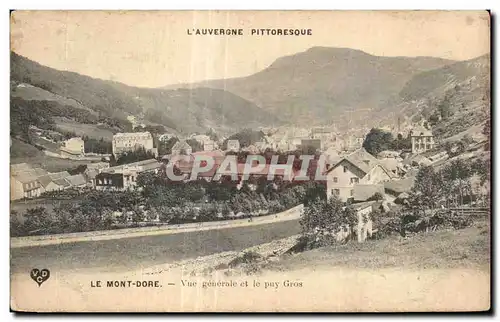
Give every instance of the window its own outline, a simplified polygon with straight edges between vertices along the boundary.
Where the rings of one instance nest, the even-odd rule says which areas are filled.
[[[347,172],[347,167],[345,166],[343,167],[344,173]]]
[[[355,177],[352,177],[350,180],[351,184],[359,183],[359,178]]]
[[[333,181],[334,183],[338,183],[338,178],[337,177],[333,177]]]
[[[350,191],[350,196],[353,196],[354,195],[354,191],[352,188]]]
[[[337,195],[337,196],[340,195],[340,190],[338,189],[332,189],[332,194]]]
[[[371,178],[370,174],[367,175],[367,180],[370,180]]]

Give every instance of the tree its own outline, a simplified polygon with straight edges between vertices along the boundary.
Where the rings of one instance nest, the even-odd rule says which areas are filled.
[[[375,194],[368,199],[368,201],[376,201],[383,200],[384,198],[384,197],[380,192],[376,192]]]
[[[128,151],[121,154],[116,161],[117,165],[119,165],[131,163],[155,158],[155,156],[152,151],[148,151],[143,147],[142,146],[133,151]]]
[[[44,233],[50,233],[50,228],[51,230],[53,220],[51,219],[49,214],[46,209],[47,208],[41,207],[36,207],[34,208],[30,208],[26,210],[25,217],[25,229],[29,234],[41,232]]]
[[[473,173],[470,165],[464,161],[460,159],[454,160],[448,165],[443,169],[443,177],[445,180],[447,185],[455,187],[458,193],[460,206],[463,204],[463,199],[464,195],[470,188],[470,183],[469,179]]]
[[[451,104],[449,95],[447,93],[443,99],[438,106],[438,111],[440,114],[442,119],[445,120],[449,118],[449,117],[453,115],[451,108]]]
[[[186,143],[192,148],[192,152],[199,152],[204,150],[202,143],[194,139],[189,139],[185,141],[187,142]]]
[[[436,173],[432,166],[428,166],[420,169],[415,179],[415,182],[409,197],[409,207],[416,210],[425,211],[428,209],[433,209],[437,207],[438,203],[443,196],[443,190],[445,187],[441,173]]]
[[[471,171],[479,176],[481,185],[483,185],[486,181],[490,181],[491,167],[491,160],[489,159],[477,159],[476,161],[471,164]]]
[[[171,151],[172,147],[180,140],[176,137],[172,137],[166,141],[159,141],[158,144],[158,154],[161,155],[167,155],[172,153]]]
[[[392,145],[393,141],[393,137],[391,133],[384,131],[380,129],[372,128],[365,138],[362,146],[366,149],[366,151],[375,156],[382,151],[390,149]]]
[[[132,214],[132,222],[136,224],[145,220],[145,215],[143,209],[140,208],[142,207],[136,206],[135,206],[131,208]]]
[[[309,249],[334,242],[336,239],[336,234],[343,230],[347,230],[349,236],[353,233],[354,227],[357,223],[357,215],[353,208],[346,206],[336,197],[332,197],[327,201],[320,200],[318,199],[311,203],[305,208],[300,220],[301,230],[301,239],[306,241],[309,245]]]

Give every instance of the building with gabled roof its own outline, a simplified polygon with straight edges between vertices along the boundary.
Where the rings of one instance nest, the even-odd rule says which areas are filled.
[[[177,142],[176,142],[172,148],[171,150],[171,154],[174,155],[188,155],[192,154],[192,148],[186,141],[182,140],[181,140]]]
[[[422,153],[429,150],[433,149],[435,145],[434,137],[432,131],[424,128],[416,128],[412,130],[410,135],[412,144],[412,153]]]
[[[383,165],[363,148],[362,148],[344,157],[337,163],[328,169],[326,173],[327,181],[327,197],[337,196],[340,200],[345,201],[354,197],[355,190],[355,186],[359,184],[367,185],[372,184],[377,184],[391,180],[392,176],[390,171],[386,169]]]
[[[64,179],[70,176],[70,174],[66,171],[61,171],[63,172],[52,173],[39,177],[39,181],[42,187],[44,192],[62,190],[69,187],[69,183]]]
[[[10,199],[15,200],[25,198],[31,198],[38,197],[44,191],[38,179],[42,176],[48,174],[46,170],[39,168],[32,168],[29,164],[25,163],[15,164],[11,165],[10,190]]]
[[[95,187],[99,190],[119,190],[136,189],[138,175],[145,172],[158,173],[159,170],[162,164],[155,159],[150,159],[121,165],[104,169],[95,176]]]

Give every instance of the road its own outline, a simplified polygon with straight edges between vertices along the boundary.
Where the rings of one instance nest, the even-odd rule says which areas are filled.
[[[174,234],[145,236],[129,238],[84,242],[66,243],[54,245],[16,248],[11,248],[11,273],[19,273],[28,272],[34,268],[48,268],[51,272],[66,271],[79,271],[114,272],[135,270],[165,263],[231,250],[240,250],[276,239],[288,237],[299,233],[300,227],[298,219],[272,223],[241,227],[185,232]]]

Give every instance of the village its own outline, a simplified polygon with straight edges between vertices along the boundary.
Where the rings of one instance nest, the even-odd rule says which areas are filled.
[[[285,157],[292,156],[296,162],[301,155],[311,155],[307,181],[299,176],[300,168],[294,164],[289,180],[294,184],[303,184],[317,180],[310,174],[318,172],[318,158],[325,162],[321,171],[324,179],[314,184],[321,186],[320,198],[334,198],[346,204],[352,204],[360,216],[368,215],[380,207],[388,211],[394,206],[406,205],[420,168],[432,166],[437,167],[457,155],[457,147],[443,151],[430,130],[423,125],[417,124],[406,131],[394,133],[394,148],[371,154],[365,149],[367,138],[373,132],[387,133],[391,130],[373,129],[367,134],[360,130],[341,135],[334,127],[294,128],[289,127],[246,129],[234,135],[218,138],[213,129],[206,134],[196,133],[182,137],[169,133],[134,132],[126,133],[117,133],[113,136],[111,154],[86,153],[85,142],[81,137],[71,137],[59,143],[59,153],[49,152],[52,157],[94,161],[73,170],[50,173],[42,168],[25,163],[11,165],[11,199],[14,211],[23,212],[27,207],[36,208],[38,199],[42,204],[58,202],[57,200],[91,195],[95,193],[108,193],[113,198],[118,198],[119,193],[147,190],[143,178],[149,176],[164,176],[169,169],[177,174],[186,185],[204,182],[201,189],[205,192],[226,181],[227,177],[216,175],[225,157],[231,155],[237,157],[238,163],[230,175],[234,188],[240,191],[250,191],[257,196],[253,202],[258,205],[233,209],[227,205],[228,200],[205,197],[196,201],[194,212],[179,209],[178,205],[171,203],[171,209],[160,208],[150,211],[148,196],[140,202],[142,215],[134,217],[134,210],[117,206],[112,213],[112,222],[122,222],[123,227],[140,222],[144,224],[165,224],[165,214],[173,211],[188,212],[180,217],[194,217],[180,222],[246,218],[271,214],[294,207],[304,202],[303,197],[288,203],[280,201],[280,197],[272,196],[280,206],[272,206],[266,185],[272,184],[274,191],[287,190],[281,181],[270,177],[270,157],[276,154],[278,163],[285,163]],[[489,186],[475,174],[471,176],[469,188],[453,201],[456,207],[465,205],[464,200],[468,199],[468,205],[488,205]],[[250,180],[245,180],[245,158],[249,155],[261,155],[266,157],[266,166],[251,175]],[[200,215],[199,201],[214,204],[214,216],[205,218]],[[358,227],[365,232],[357,234],[360,242],[372,235],[372,220]],[[212,167],[193,173],[196,162],[210,157],[214,162]],[[480,144],[472,143],[461,147],[463,153],[467,150],[477,150]],[[165,144],[169,145],[168,154],[160,155],[159,150],[165,151]],[[278,171],[276,178],[283,180],[283,173]],[[260,183],[264,184],[263,188],[258,187]]]

